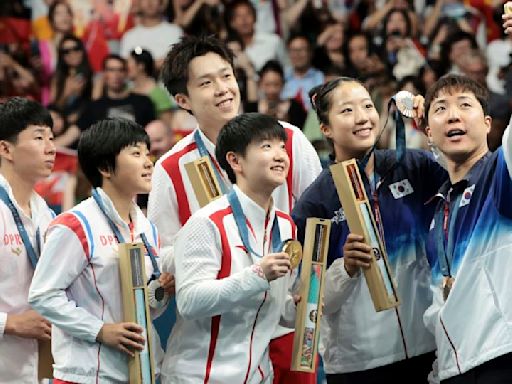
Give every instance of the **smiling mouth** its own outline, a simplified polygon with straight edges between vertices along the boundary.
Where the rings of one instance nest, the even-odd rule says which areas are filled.
[[[453,129],[449,131],[448,132],[446,135],[447,137],[452,138],[450,137],[462,136],[466,134],[467,133],[460,129]]]
[[[218,107],[224,107],[229,105],[233,100],[232,98],[228,99],[222,101],[215,105]]]

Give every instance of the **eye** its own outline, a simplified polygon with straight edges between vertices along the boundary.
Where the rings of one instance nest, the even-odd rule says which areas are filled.
[[[224,78],[228,79],[232,77],[233,76],[229,73],[228,73],[224,75]]]
[[[135,150],[134,152],[133,150],[133,155],[139,157],[141,155],[141,151],[139,150]]]
[[[467,102],[464,102],[460,105],[465,108],[471,107],[471,103]]]
[[[364,106],[368,109],[373,109],[374,107],[375,106],[371,103],[369,103]]]
[[[437,106],[434,110],[435,113],[437,113],[445,110],[445,107],[443,106]]]
[[[343,114],[352,112],[352,108],[345,108],[341,110],[342,115]]]
[[[201,88],[202,87],[206,86],[208,85],[212,82],[208,80],[204,80],[206,81],[203,81],[199,84]]]

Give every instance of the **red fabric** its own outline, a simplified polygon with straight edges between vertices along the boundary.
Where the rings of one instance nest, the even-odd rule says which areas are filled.
[[[294,332],[290,333],[275,339],[271,340],[269,350],[270,358],[273,366],[274,374],[273,384],[316,384],[316,373],[307,373],[290,371],[290,368],[292,359]]]
[[[58,379],[53,379],[53,384],[77,384],[72,382],[66,381],[65,381]]]

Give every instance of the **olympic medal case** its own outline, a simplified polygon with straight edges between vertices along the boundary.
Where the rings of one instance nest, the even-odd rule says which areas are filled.
[[[145,259],[144,247],[142,243],[121,243],[119,246],[119,261],[124,314],[124,321],[136,323],[143,328],[143,336],[146,340],[146,344],[144,350],[135,352],[135,356],[129,359],[129,380],[130,384],[155,384],[155,371],[152,340],[151,321],[148,296],[148,289],[146,284]]]
[[[396,286],[392,276],[384,243],[380,236],[364,186],[357,163],[354,159],[334,164],[329,167],[351,232],[363,236],[365,243],[371,246],[372,259],[369,268],[363,270],[374,306],[377,312],[395,307],[399,305]]]
[[[185,164],[185,168],[190,180],[196,197],[200,206],[203,207],[213,200],[214,200],[223,194],[216,178],[210,162],[207,156],[203,156],[196,160]]]
[[[331,224],[329,219],[308,218],[306,222],[305,238],[300,278],[300,292],[301,300],[297,306],[291,370],[296,371],[315,372],[316,367],[320,329],[320,322],[322,314],[322,302],[324,286],[324,281]]]

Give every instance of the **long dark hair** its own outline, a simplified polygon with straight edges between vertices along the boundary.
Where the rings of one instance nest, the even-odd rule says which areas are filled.
[[[66,62],[62,50],[64,42],[69,41],[73,41],[83,51],[82,61],[76,69],[76,72],[82,74],[86,83],[81,96],[84,99],[91,99],[92,91],[92,71],[83,42],[77,37],[73,35],[65,35],[59,44],[58,49],[58,59],[55,73],[56,85],[56,95],[55,99],[58,100],[61,96],[63,92],[66,79],[70,73],[71,69]]]

